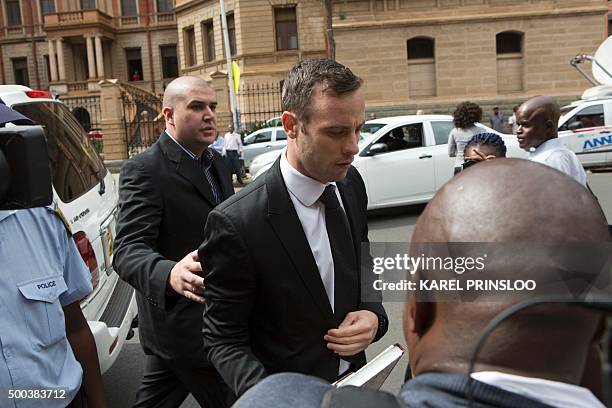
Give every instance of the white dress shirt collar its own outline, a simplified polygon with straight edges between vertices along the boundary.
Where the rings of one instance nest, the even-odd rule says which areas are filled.
[[[544,161],[556,150],[563,146],[561,142],[558,138],[554,138],[546,141],[530,151],[529,158],[531,159],[536,158],[540,161]]]
[[[177,141],[166,129],[165,132],[171,140],[175,142],[189,157],[195,160],[199,160],[199,157],[190,150]]]
[[[604,408],[604,405],[586,388],[571,384],[543,379],[520,376],[494,371],[485,371],[473,373],[471,377],[478,381],[536,400],[554,407],[593,408]]]
[[[292,194],[299,200],[301,204],[307,207],[311,207],[319,198],[327,186],[331,184],[336,186],[335,182],[328,183],[324,184],[301,173],[292,166],[288,161],[286,157],[286,149],[284,149],[281,155],[281,159],[280,166],[282,175],[288,190]]]

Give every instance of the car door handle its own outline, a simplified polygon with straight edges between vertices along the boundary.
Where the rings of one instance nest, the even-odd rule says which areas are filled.
[[[432,155],[426,154],[422,154],[424,155],[419,156],[419,159],[430,158],[432,158]]]
[[[601,131],[600,134],[609,134],[612,132],[610,131]]]

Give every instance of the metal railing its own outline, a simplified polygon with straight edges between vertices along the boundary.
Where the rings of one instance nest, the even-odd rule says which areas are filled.
[[[162,103],[161,99],[152,93],[129,84],[123,83],[119,84],[121,90],[121,98],[123,109],[123,118],[128,156],[130,157],[143,151],[155,142],[165,127],[165,121],[162,112]]]
[[[91,96],[73,96],[75,97],[63,96],[59,99],[66,104],[82,126],[88,132],[94,129],[101,129],[101,116],[100,97],[95,95]],[[87,90],[87,82],[84,82],[85,86]]]
[[[282,87],[280,82],[270,82],[266,83],[243,84],[240,88],[237,97],[240,114],[241,129],[248,129],[256,124],[267,120],[282,113],[281,102],[281,95]]]

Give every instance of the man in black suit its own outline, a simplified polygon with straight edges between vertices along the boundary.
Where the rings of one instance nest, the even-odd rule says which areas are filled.
[[[307,60],[299,63],[291,71],[283,89],[283,124],[288,136],[288,148],[267,173],[210,213],[206,226],[205,239],[199,251],[206,278],[206,309],[203,333],[208,357],[233,392],[238,396],[270,373],[289,371],[311,374],[332,381],[349,368],[358,368],[365,364],[365,350],[369,344],[383,336],[387,328],[387,318],[379,298],[361,296],[368,283],[362,282],[360,271],[362,242],[368,242],[366,188],[357,170],[351,166],[364,120],[365,105],[360,80],[347,68],[331,60]]]
[[[138,407],[178,407],[191,391],[200,404],[208,407],[224,405],[223,388],[217,374],[204,357],[201,332],[203,307],[201,268],[195,250],[202,241],[204,228],[208,214],[215,206],[233,193],[233,188],[221,156],[207,147],[214,142],[217,133],[215,111],[217,102],[214,91],[203,79],[195,77],[181,77],[169,83],[164,93],[163,110],[167,129],[154,144],[143,153],[128,160],[121,170],[119,197],[119,208],[114,266],[119,275],[137,290],[139,317],[140,341],[147,356],[145,373],[134,405]]]

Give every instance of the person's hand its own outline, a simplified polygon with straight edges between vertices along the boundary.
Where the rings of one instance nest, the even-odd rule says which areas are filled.
[[[467,157],[464,158],[465,161],[469,160],[480,161],[486,161],[491,160],[496,158],[496,156],[492,155],[486,155],[478,150],[479,149],[474,149],[471,151],[475,154],[474,155]]]
[[[203,277],[198,274],[202,272],[202,268],[198,258],[198,251],[196,250],[187,255],[172,268],[168,282],[169,287],[179,294],[198,303],[204,303],[204,298],[200,295],[205,287]]]
[[[344,320],[340,325],[338,329],[330,329],[324,337],[328,343],[326,347],[341,356],[352,356],[366,349],[373,340],[376,334],[378,327],[378,317],[375,313],[365,310],[362,310],[348,313]]]

